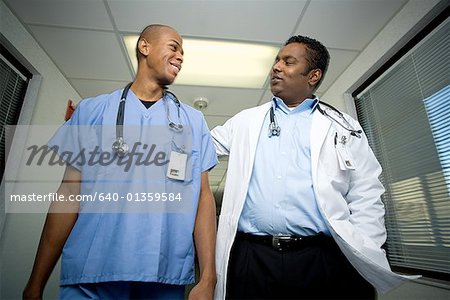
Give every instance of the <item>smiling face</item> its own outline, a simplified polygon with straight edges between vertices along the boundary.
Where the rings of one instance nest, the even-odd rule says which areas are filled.
[[[139,68],[141,72],[145,72],[148,78],[161,86],[171,85],[181,69],[183,59],[182,38],[175,30],[169,27],[160,27],[144,35],[138,43],[139,50],[142,55],[139,62]]]
[[[288,106],[296,106],[304,100],[311,97],[315,86],[322,75],[322,73],[319,69],[309,70],[309,67],[307,59],[307,49],[305,44],[299,43],[292,43],[283,47],[278,53],[271,71],[271,79],[270,83],[272,93],[283,100]]]

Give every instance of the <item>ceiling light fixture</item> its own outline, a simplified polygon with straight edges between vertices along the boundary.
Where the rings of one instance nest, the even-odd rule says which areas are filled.
[[[279,49],[277,46],[252,43],[231,42],[218,40],[183,38],[184,60],[181,70],[174,84],[185,85],[193,85],[244,88],[263,88],[271,67]],[[124,40],[131,61],[136,72],[137,67],[137,63],[135,55],[135,48],[138,36],[124,36]]]
[[[207,108],[207,107],[209,103],[208,99],[204,97],[198,97],[194,99],[193,104],[194,108],[198,109],[198,110],[202,111]]]

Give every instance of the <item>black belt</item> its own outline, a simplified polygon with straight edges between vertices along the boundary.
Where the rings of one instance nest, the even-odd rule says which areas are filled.
[[[293,250],[297,250],[303,248],[307,246],[316,245],[333,242],[332,238],[321,233],[316,235],[308,236],[289,236],[281,235],[277,236],[261,235],[255,235],[241,232],[237,232],[236,239],[240,239],[271,246],[274,249],[280,251]]]

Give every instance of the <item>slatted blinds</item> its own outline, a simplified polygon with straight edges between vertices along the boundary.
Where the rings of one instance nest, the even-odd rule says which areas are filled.
[[[369,139],[371,145],[383,168],[382,180],[386,189],[383,199],[386,206],[386,226],[388,231],[387,252],[391,266],[428,272],[434,277],[447,277],[450,273],[450,95],[450,23],[448,19],[425,38],[423,42],[404,56],[399,63],[383,74],[381,79],[356,97],[355,101],[359,119]]]
[[[5,151],[6,137],[6,125],[16,125],[18,120],[29,78],[31,78],[31,74],[24,75],[17,69],[19,68],[24,68],[21,66],[17,68],[13,64],[17,63],[7,52],[5,48],[1,47],[0,64],[0,168],[1,173],[0,178],[2,178],[5,169],[6,149]]]

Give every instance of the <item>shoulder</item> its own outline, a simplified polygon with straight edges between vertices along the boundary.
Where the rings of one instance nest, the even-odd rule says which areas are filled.
[[[121,90],[117,90],[108,94],[104,94],[98,95],[94,97],[86,98],[82,100],[78,103],[77,108],[84,109],[93,109],[110,104],[111,102],[115,102],[119,103]]]
[[[180,102],[180,109],[184,114],[187,120],[187,123],[191,125],[194,128],[200,129],[201,127],[203,131],[204,130],[207,129],[206,121],[204,116],[202,112],[184,103]]]
[[[187,104],[180,102],[180,107],[186,114],[189,118],[199,119],[203,119],[204,117],[203,113]]]
[[[317,113],[322,114],[324,114],[320,112],[322,111],[327,115],[332,118],[338,121],[341,120],[346,120],[343,122],[348,123],[354,127],[360,127],[359,122],[351,116],[350,115],[324,103],[322,100],[318,105],[320,109],[321,110],[317,109]]]
[[[121,90],[116,90],[111,93],[98,95],[94,97],[88,98],[83,99],[78,103],[75,111],[72,117],[72,121],[79,124],[90,124],[90,120],[96,119],[106,112],[107,110],[112,109],[117,110],[120,99]]]
[[[248,119],[257,116],[261,114],[266,114],[268,110],[269,110],[271,106],[271,102],[268,102],[261,105],[243,110],[241,111],[231,118],[231,120],[243,120],[248,121]]]

